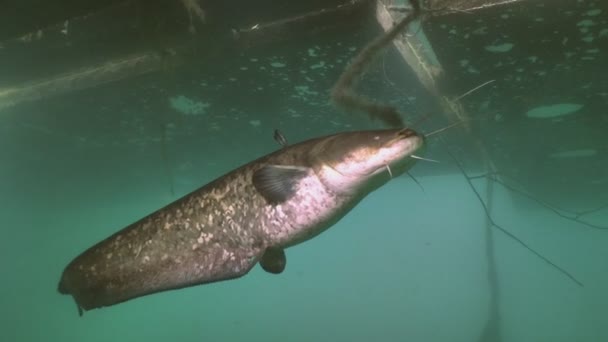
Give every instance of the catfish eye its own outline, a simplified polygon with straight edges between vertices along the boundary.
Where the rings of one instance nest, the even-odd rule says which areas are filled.
[[[418,135],[417,134],[414,130],[406,128],[404,129],[399,131],[398,134],[398,135],[406,138],[414,136]]]

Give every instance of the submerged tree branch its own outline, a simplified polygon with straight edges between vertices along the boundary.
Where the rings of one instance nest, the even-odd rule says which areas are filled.
[[[396,108],[392,106],[377,103],[370,99],[355,92],[354,88],[368,66],[381,51],[397,37],[406,27],[420,16],[420,5],[418,0],[410,0],[411,8],[411,12],[384,34],[374,40],[364,47],[341,75],[331,91],[331,99],[337,105],[346,109],[365,112],[373,120],[379,120],[391,127],[400,127],[404,126],[401,116]]]
[[[563,219],[569,220],[593,229],[604,230],[608,230],[608,226],[604,226],[595,224],[582,220],[584,216],[599,212],[608,208],[608,204],[591,209],[579,212],[572,211],[560,208],[541,199],[540,199],[526,191],[506,183],[498,178],[499,175],[504,178],[508,178],[512,181],[517,182],[516,180],[503,174],[495,172],[474,176],[469,176],[469,179],[473,180],[482,178],[486,178],[500,185],[506,189],[521,196],[529,199],[544,207]]]
[[[493,226],[493,221],[486,214],[485,231],[486,259],[487,259],[487,276],[490,298],[488,305],[488,318],[478,341],[481,342],[498,342],[502,341],[501,328],[500,301],[500,285],[498,277],[496,258],[495,244]],[[485,197],[487,202],[488,214],[491,215],[494,207],[494,183],[488,179],[486,185],[486,192]],[[494,164],[486,157],[486,170],[490,171],[494,170]],[[486,151],[480,143],[478,146],[483,155],[487,156]]]
[[[491,224],[493,226],[536,256],[547,263],[551,267],[555,269],[567,277],[579,286],[584,287],[583,283],[570,273],[550,260],[540,253],[535,250],[522,240],[494,221],[485,202],[473,184],[472,180],[479,177],[470,177],[466,172],[463,166],[446,146],[446,151],[454,161],[456,165],[464,177],[469,186],[474,193],[481,205],[487,218]]]

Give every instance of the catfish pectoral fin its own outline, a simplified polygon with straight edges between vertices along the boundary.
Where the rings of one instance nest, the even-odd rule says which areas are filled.
[[[191,258],[185,259],[176,259],[168,257],[163,260],[141,264],[134,264],[131,259],[117,260],[113,262],[103,257],[99,257],[94,248],[87,251],[73,261],[64,271],[58,287],[59,293],[72,295],[78,306],[79,312],[116,304],[149,294],[241,277],[250,271],[264,252],[250,249],[226,249],[220,248],[203,251]]]

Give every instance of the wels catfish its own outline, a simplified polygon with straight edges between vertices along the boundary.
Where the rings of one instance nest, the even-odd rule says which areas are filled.
[[[282,273],[286,264],[285,249],[312,238],[336,223],[367,195],[393,178],[405,172],[415,163],[415,154],[424,146],[424,137],[409,128],[345,132],[287,145],[285,140],[282,148],[238,168],[130,225],[88,249],[70,263],[63,272],[58,288],[59,293],[73,295],[81,315],[84,310],[108,306],[157,292],[241,277],[247,273],[259,262],[263,269],[272,273]]]

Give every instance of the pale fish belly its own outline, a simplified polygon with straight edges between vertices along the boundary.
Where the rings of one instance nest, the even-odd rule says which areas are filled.
[[[326,230],[338,221],[354,207],[360,198],[352,196],[339,196],[328,190],[316,175],[312,174],[300,180],[295,197],[283,203],[275,206],[266,206],[264,215],[268,218],[263,229],[268,246],[286,248],[300,243],[312,238]]]

